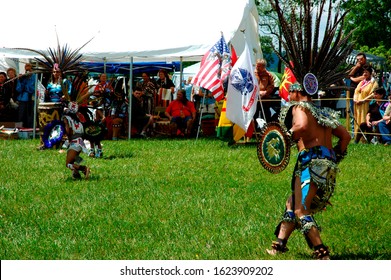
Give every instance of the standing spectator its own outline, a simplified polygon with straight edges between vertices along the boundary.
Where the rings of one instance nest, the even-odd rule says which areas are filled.
[[[389,95],[389,101],[384,113],[382,122],[379,123],[378,126],[381,137],[382,143],[386,146],[387,146],[391,145],[391,95]]]
[[[271,112],[270,110],[272,106],[272,102],[270,100],[274,91],[275,86],[274,85],[274,78],[270,72],[266,70],[267,63],[265,59],[257,59],[256,65],[255,74],[258,80],[259,87],[259,91],[260,95],[259,96],[260,102],[257,103],[257,108],[256,112],[254,116],[255,119],[259,117],[264,118],[266,122],[271,121]]]
[[[52,102],[61,102],[61,100],[64,94],[66,91],[69,95],[71,91],[71,82],[67,79],[63,78],[62,70],[60,69],[58,64],[54,64],[54,67],[53,67],[51,80],[49,82],[46,89],[46,96],[45,101]]]
[[[18,121],[23,122],[23,127],[32,128],[33,124],[34,101],[33,101],[35,90],[35,84],[36,76],[32,72],[32,64],[26,62],[25,67],[25,75],[19,75],[19,79],[17,81],[16,91],[18,92],[17,100],[19,104],[18,111]]]
[[[355,138],[355,143],[359,143],[364,133],[369,144],[371,141],[374,137],[374,133],[379,133],[379,124],[383,122],[383,117],[386,109],[389,103],[384,100],[385,96],[385,88],[379,88],[374,91],[374,100],[370,103],[368,112],[366,116],[366,121],[360,124],[360,133],[357,134]]]
[[[188,138],[191,134],[193,124],[196,117],[196,110],[193,102],[187,100],[185,90],[181,89],[177,91],[177,98],[169,104],[164,114],[169,118],[170,122],[170,128],[172,136],[176,136],[179,128],[180,132],[181,137],[182,136],[186,135]]]
[[[7,89],[11,94],[11,98],[15,101],[17,100],[17,96],[18,94],[16,90],[17,80],[17,74],[16,69],[12,68],[8,68],[7,71],[7,75],[8,79],[7,84]]]
[[[372,76],[373,69],[370,65],[365,65],[363,74],[364,78],[357,86],[353,97],[354,107],[354,117],[355,121],[354,126],[354,135],[356,136],[359,132],[359,124],[366,122],[366,116],[368,112],[369,108],[369,103],[373,96],[373,91],[378,88],[378,84],[376,80]]]
[[[142,74],[142,82],[138,82],[136,86],[140,87],[142,91],[142,104],[144,108],[146,113],[153,115],[155,108],[155,101],[157,93],[157,87],[156,82],[152,79],[150,77],[148,73],[144,72]]]
[[[10,105],[11,93],[6,90],[6,86],[5,82],[7,81],[7,76],[5,72],[0,72],[0,121],[10,121]]]
[[[7,114],[10,121],[14,121],[14,122],[18,120],[18,104],[14,102],[18,99],[17,98],[18,92],[16,91],[17,81],[17,74],[15,69],[13,68],[8,68],[7,70],[7,74],[8,78],[4,86],[4,89],[6,93],[7,94],[5,95],[10,97],[10,101],[7,108],[8,112]]]
[[[354,114],[354,103],[353,98],[354,92],[360,82],[364,80],[364,68],[363,68],[367,63],[367,61],[365,53],[361,52],[356,55],[356,65],[351,68],[348,75],[349,79],[346,82],[347,86],[349,86],[350,96],[351,99],[349,100],[350,104],[350,113],[353,112],[353,116]],[[352,128],[352,132],[354,136],[354,133],[355,124],[354,121],[354,116],[351,118],[351,122],[350,124]]]
[[[367,61],[366,54],[361,52],[356,55],[356,65],[352,67],[348,75],[350,80],[350,89],[351,87],[354,91],[355,89],[359,83],[365,79],[363,66],[366,65]]]
[[[184,88],[186,92],[186,98],[191,101],[192,101],[193,84],[191,83],[192,79],[192,77],[188,77],[188,78],[184,86]]]
[[[171,100],[175,90],[175,86],[172,80],[170,79],[168,74],[166,70],[162,69],[161,68],[158,72],[158,76],[157,85],[158,88],[157,105],[167,107]]]

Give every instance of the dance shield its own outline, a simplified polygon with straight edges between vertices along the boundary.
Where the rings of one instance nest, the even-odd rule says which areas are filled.
[[[263,168],[272,173],[275,174],[279,173],[285,169],[289,162],[290,156],[290,139],[285,130],[278,122],[271,122],[266,125],[262,129],[257,147],[258,158]]]

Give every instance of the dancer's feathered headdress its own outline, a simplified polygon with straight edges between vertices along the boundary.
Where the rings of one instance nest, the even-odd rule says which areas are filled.
[[[281,25],[283,38],[282,43],[286,52],[286,56],[276,51],[279,57],[293,72],[298,82],[302,84],[306,73],[312,73],[317,77],[319,89],[324,89],[346,77],[347,72],[347,68],[343,67],[347,57],[351,52],[353,48],[352,42],[350,41],[351,33],[345,35],[342,29],[346,12],[342,13],[339,7],[335,11],[334,18],[332,14],[333,5],[331,0],[319,0],[317,6],[316,14],[314,17],[315,6],[313,0],[290,1],[284,1],[289,2],[290,12],[283,8],[279,0],[268,0],[277,14]],[[320,27],[323,13],[328,1],[327,19],[323,36],[323,40],[319,46]]]
[[[63,76],[70,75],[74,75],[79,78],[88,72],[88,69],[82,65],[83,56],[79,51],[88,44],[93,38],[92,38],[80,47],[75,50],[71,50],[67,44],[61,46],[57,35],[57,48],[48,48],[46,51],[36,50],[28,48],[20,48],[23,50],[34,52],[41,56],[34,58],[38,65],[35,68],[35,72],[42,73],[52,73],[54,69],[61,72]],[[80,79],[74,79],[78,82],[72,84],[72,96],[76,96],[76,100],[71,100],[71,99],[68,93],[68,85],[62,83],[62,90],[66,100],[69,101],[75,101],[80,104],[84,99],[88,97],[85,93],[87,90]]]

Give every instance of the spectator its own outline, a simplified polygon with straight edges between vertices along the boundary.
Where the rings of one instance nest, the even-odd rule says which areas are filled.
[[[26,62],[25,67],[25,75],[19,75],[19,79],[17,80],[16,91],[18,92],[17,99],[19,105],[18,110],[18,121],[23,122],[23,127],[32,128],[33,126],[33,122],[34,104],[33,100],[35,91],[35,84],[36,76],[32,72],[32,64]]]
[[[353,99],[354,105],[354,120],[355,118],[354,127],[354,134],[356,137],[359,132],[359,124],[366,122],[366,116],[368,112],[369,108],[369,103],[373,96],[373,91],[378,88],[378,84],[376,80],[372,76],[373,69],[370,65],[366,65],[362,68],[364,68],[364,79],[358,84],[354,93]]]
[[[136,127],[138,132],[141,137],[147,137],[147,129],[151,127],[153,123],[153,115],[149,114],[147,114],[142,106],[142,90],[140,87],[136,87],[133,92],[132,99],[132,105],[131,118],[132,124]]]
[[[186,98],[191,101],[192,100],[193,84],[191,83],[192,79],[192,77],[188,77],[186,84],[185,83],[184,88],[186,92]]]
[[[364,80],[365,79],[364,72],[364,65],[366,65],[367,61],[366,54],[361,52],[356,55],[356,65],[352,67],[348,75],[350,80],[350,87],[354,90],[360,82]]]
[[[94,100],[93,104],[95,109],[92,109],[93,113],[93,121],[100,125],[105,123],[105,109],[106,103],[110,103],[110,99],[114,91],[112,85],[107,80],[107,76],[105,73],[102,73],[99,79],[99,83],[95,86],[93,95],[92,99]],[[101,140],[98,136],[94,141],[90,141],[90,146],[91,144],[89,156],[99,158],[103,157],[103,152]]]
[[[271,121],[271,113],[270,109],[272,108],[272,103],[270,100],[274,92],[274,78],[270,72],[266,70],[267,63],[265,59],[257,59],[256,65],[255,74],[258,80],[259,87],[259,91],[260,95],[259,96],[260,102],[257,103],[257,109],[254,116],[254,119],[260,117],[267,122]]]
[[[379,131],[381,135],[381,139],[383,144],[386,146],[387,146],[391,145],[391,95],[389,95],[389,100],[388,105],[385,110],[383,117],[383,121],[378,124]]]
[[[0,121],[10,121],[10,105],[11,93],[7,91],[7,84],[4,83],[7,81],[7,74],[4,72],[0,72]]]
[[[46,96],[45,101],[52,102],[61,102],[61,98],[62,99],[65,92],[69,94],[70,94],[71,90],[71,84],[69,80],[62,77],[62,71],[57,63],[55,63],[53,68],[52,75],[51,79],[47,86],[46,92]]]
[[[170,128],[172,136],[176,136],[179,129],[179,134],[182,136],[186,135],[188,138],[191,134],[193,124],[196,117],[196,110],[193,102],[187,100],[185,90],[181,89],[177,91],[177,99],[171,102],[165,111],[165,115],[169,118],[170,122]]]
[[[17,80],[17,74],[16,69],[12,68],[8,68],[6,73],[7,73],[8,80],[7,81],[7,92],[8,90],[11,94],[11,98],[15,101],[17,100],[17,96],[18,94],[16,90]]]
[[[385,96],[385,92],[384,88],[379,88],[374,91],[374,100],[370,103],[368,112],[366,116],[366,121],[360,124],[360,133],[356,134],[355,143],[359,143],[364,133],[366,139],[369,144],[374,137],[374,134],[378,133],[379,131],[378,127],[381,122],[383,122],[383,117],[386,109],[389,103],[384,100]]]
[[[155,101],[157,93],[157,87],[156,82],[152,79],[150,77],[148,73],[144,72],[142,74],[142,82],[138,82],[136,86],[141,88],[142,92],[142,103],[143,107],[145,110],[145,112],[152,115],[154,113],[155,107]]]
[[[200,102],[200,113],[202,110],[202,114],[214,114],[215,112],[215,108],[214,110],[216,100],[210,91],[204,88],[200,88],[199,92]]]
[[[158,73],[158,77],[157,83],[158,91],[157,100],[156,104],[162,106],[167,107],[170,102],[172,99],[173,94],[175,90],[175,86],[173,82],[169,77],[167,71],[163,69],[160,69]]]

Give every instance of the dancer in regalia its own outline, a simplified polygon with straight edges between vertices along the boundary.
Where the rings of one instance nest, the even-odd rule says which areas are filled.
[[[339,122],[339,114],[331,109],[317,107],[312,101],[311,95],[317,94],[317,90],[327,88],[346,75],[347,70],[342,67],[347,56],[352,51],[352,46],[347,39],[350,35],[343,36],[340,19],[344,17],[337,10],[334,25],[328,17],[323,43],[318,48],[319,24],[315,25],[315,31],[313,33],[312,14],[315,4],[310,0],[303,0],[300,9],[294,5],[290,7],[289,20],[286,16],[280,1],[269,0],[272,6],[277,13],[283,32],[283,43],[288,57],[279,56],[293,72],[298,82],[290,86],[289,93],[290,105],[281,109],[279,120],[298,149],[298,156],[291,183],[291,194],[287,199],[281,220],[275,231],[276,240],[272,242],[272,247],[266,251],[272,255],[288,252],[287,241],[295,229],[299,229],[303,234],[308,244],[314,251],[315,259],[330,259],[330,250],[321,240],[319,227],[315,220],[313,215],[324,209],[328,204],[336,185],[337,166],[347,153],[347,148],[351,139],[349,133]],[[321,0],[318,7],[321,12],[316,15],[316,22],[320,21],[326,0]],[[333,136],[339,138],[337,143],[333,148],[332,143]],[[331,0],[328,9],[331,11],[332,5]]]

